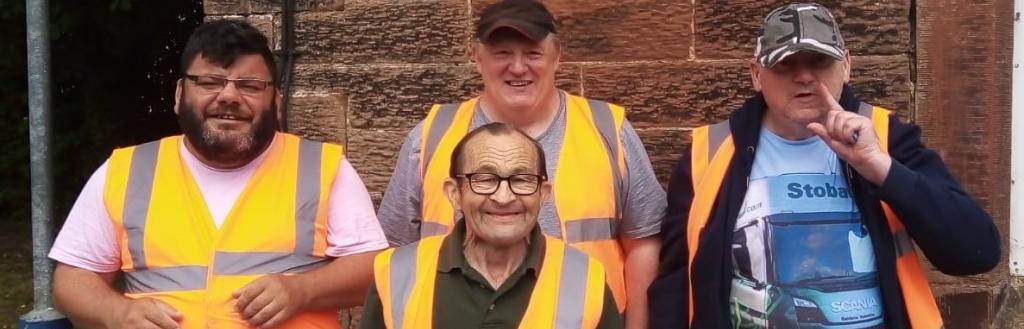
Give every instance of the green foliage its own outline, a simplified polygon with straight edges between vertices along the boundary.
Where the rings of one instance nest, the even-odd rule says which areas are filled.
[[[63,218],[84,182],[114,148],[155,139],[176,132],[176,125],[171,110],[175,65],[185,39],[202,18],[201,1],[153,1],[109,0],[109,7],[86,1],[50,1],[51,74],[52,92],[51,150],[54,174],[55,217],[59,220]],[[0,189],[0,209],[6,214],[0,220],[28,221],[29,203],[28,113],[25,43],[21,41],[0,48],[0,121],[4,128],[0,132],[0,177],[5,183]],[[0,32],[5,40],[25,40],[25,1],[0,2],[0,17],[4,27]]]

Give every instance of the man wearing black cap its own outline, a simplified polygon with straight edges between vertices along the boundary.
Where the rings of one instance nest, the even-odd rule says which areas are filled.
[[[561,54],[554,18],[541,2],[526,0],[498,1],[484,9],[477,24],[472,57],[485,86],[481,95],[461,103],[435,105],[424,120],[408,136],[400,152],[395,172],[383,197],[378,216],[392,246],[406,245],[424,237],[448,233],[455,224],[456,212],[442,194],[442,185],[448,174],[448,159],[456,143],[470,130],[490,122],[500,122],[512,125],[537,140],[544,150],[552,183],[552,195],[540,209],[539,225],[545,234],[560,238],[601,261],[607,269],[608,281],[620,311],[625,311],[628,328],[646,328],[646,290],[656,271],[657,255],[660,244],[656,236],[665,213],[665,194],[655,177],[642,143],[624,116],[624,109],[616,105],[568,94],[554,85]]]
[[[913,247],[915,243],[938,270],[951,275],[978,274],[992,269],[1000,260],[999,235],[990,217],[953,178],[938,155],[921,144],[919,127],[900,121],[887,110],[860,102],[847,84],[852,63],[834,18],[826,8],[816,4],[793,4],[774,9],[765,19],[750,68],[754,90],[758,92],[724,122],[694,129],[690,146],[673,172],[669,187],[669,215],[663,225],[663,243],[659,273],[649,290],[652,328],[942,328],[942,320]]]

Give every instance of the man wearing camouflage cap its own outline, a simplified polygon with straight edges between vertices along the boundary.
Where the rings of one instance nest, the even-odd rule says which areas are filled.
[[[949,275],[978,274],[992,269],[1000,260],[999,235],[989,215],[956,183],[938,154],[922,145],[919,127],[900,121],[886,109],[861,102],[848,84],[852,62],[833,15],[818,4],[793,4],[774,9],[764,20],[750,69],[755,94],[726,121],[693,130],[692,142],[673,172],[669,187],[669,214],[662,226],[663,246],[658,276],[649,289],[652,328],[942,328],[942,320],[914,248],[914,243],[937,269]]]

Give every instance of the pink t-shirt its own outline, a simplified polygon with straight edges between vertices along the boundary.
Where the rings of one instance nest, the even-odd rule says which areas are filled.
[[[87,182],[69,214],[49,254],[50,258],[61,263],[96,272],[112,272],[120,270],[121,257],[110,217],[103,201],[103,190],[106,179],[108,163],[104,163],[94,173]],[[363,182],[347,159],[343,158],[329,196],[327,227],[328,257],[338,257],[387,248],[388,244],[375,214],[371,200]],[[182,159],[189,169],[205,200],[215,224],[219,228],[248,181],[264,158],[267,151],[245,166],[230,170],[220,170],[206,166],[185,148],[184,143],[180,143]]]

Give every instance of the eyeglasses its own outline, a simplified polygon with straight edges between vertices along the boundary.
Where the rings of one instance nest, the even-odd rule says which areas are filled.
[[[257,95],[263,92],[270,85],[272,81],[257,79],[234,79],[214,76],[200,75],[202,76],[192,75],[186,75],[186,78],[194,82],[194,84],[209,93],[217,93],[222,91],[230,81],[235,83],[235,87],[240,93],[248,95]]]
[[[533,174],[515,174],[504,177],[491,173],[467,173],[454,176],[460,178],[466,178],[469,182],[470,189],[475,193],[482,195],[490,195],[496,192],[502,181],[507,181],[510,189],[513,194],[521,196],[531,195],[537,192],[542,182],[546,180],[546,176]]]

